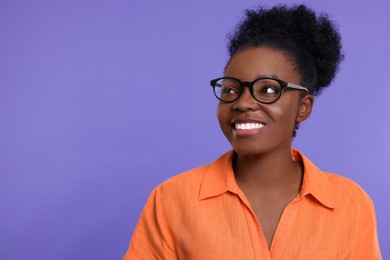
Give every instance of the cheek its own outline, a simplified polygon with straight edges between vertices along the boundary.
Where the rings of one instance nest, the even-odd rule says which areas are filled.
[[[216,112],[217,118],[220,124],[223,122],[224,114],[223,109],[220,104],[217,106],[217,108]]]
[[[223,132],[227,131],[226,130],[226,127],[229,125],[228,112],[229,109],[225,106],[223,104],[219,104],[217,108],[217,109],[216,113],[219,124]]]
[[[286,114],[284,119],[286,123],[285,122],[286,127],[289,131],[290,134],[294,134],[293,133],[296,127],[297,121],[297,116],[298,110],[297,112],[297,107],[293,106],[293,108],[292,106],[287,114]]]
[[[276,106],[269,109],[269,115],[273,115],[273,119],[278,123],[282,123],[284,126],[283,128],[286,130],[290,130],[290,128],[295,128],[296,121],[298,110],[298,109],[297,105],[293,102],[289,102],[282,106]]]

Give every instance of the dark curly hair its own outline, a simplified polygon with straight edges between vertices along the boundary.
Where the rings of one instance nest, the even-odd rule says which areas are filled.
[[[314,95],[319,95],[324,88],[328,86],[334,78],[340,63],[343,58],[341,51],[341,39],[336,25],[329,19],[327,14],[321,14],[318,16],[310,9],[303,5],[288,7],[284,5],[278,5],[270,9],[261,7],[256,10],[247,10],[244,19],[238,26],[234,32],[228,36],[229,41],[228,50],[231,58],[238,51],[250,47],[264,46],[283,51],[292,62],[301,76],[302,80],[301,84],[309,89],[309,92]]]

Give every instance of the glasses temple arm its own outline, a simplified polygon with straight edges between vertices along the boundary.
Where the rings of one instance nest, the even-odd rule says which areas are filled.
[[[307,88],[303,87],[302,86],[291,83],[287,83],[287,87],[295,89],[302,90],[308,92],[309,92]]]

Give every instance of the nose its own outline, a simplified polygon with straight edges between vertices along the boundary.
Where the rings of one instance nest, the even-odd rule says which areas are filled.
[[[244,87],[240,96],[233,104],[233,108],[234,110],[243,111],[253,111],[257,109],[258,107],[258,103],[254,98],[251,93],[249,87]]]

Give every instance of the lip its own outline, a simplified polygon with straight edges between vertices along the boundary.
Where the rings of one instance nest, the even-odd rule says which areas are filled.
[[[238,137],[249,137],[257,134],[263,130],[266,125],[266,123],[260,120],[251,118],[241,118],[237,119],[234,119],[231,121],[232,133]],[[247,124],[245,123],[256,124],[261,124],[264,126],[263,127],[251,129],[237,129],[235,128],[235,124]]]

